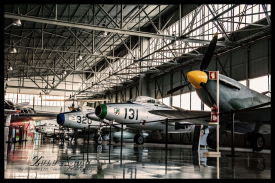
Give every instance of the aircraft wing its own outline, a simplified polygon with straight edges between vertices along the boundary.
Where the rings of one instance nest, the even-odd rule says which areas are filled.
[[[20,112],[20,110],[4,109],[4,115],[12,114]]]
[[[209,122],[211,118],[210,111],[196,111],[184,110],[180,108],[178,108],[174,107],[178,110],[152,110],[147,112],[157,115],[165,116],[166,117],[172,119],[173,123],[175,121],[183,122],[182,121],[195,124],[200,124],[209,126]],[[169,122],[171,121],[170,119]],[[198,118],[199,117],[201,118]]]
[[[196,111],[186,110],[176,107],[172,106],[178,110],[155,110],[147,111],[150,113],[167,117],[175,121],[180,121],[189,122],[195,124],[200,124],[210,126],[214,126],[217,124],[209,124],[211,118],[211,114],[210,111]],[[236,111],[234,118],[235,119],[235,123],[238,122],[254,122],[261,121],[264,123],[270,123],[271,121],[271,107],[263,107],[265,108],[248,109],[244,110]],[[225,112],[227,113],[221,113],[220,116],[220,122],[230,119],[230,112]]]
[[[40,112],[35,114],[23,113],[17,113],[16,115],[12,115],[11,118],[11,122],[16,121],[25,121],[32,120],[36,121],[41,120],[56,119],[56,118],[58,114],[59,113],[51,113],[47,112],[46,114],[46,112],[44,113]]]
[[[240,112],[236,112],[235,117],[237,119],[238,119],[243,122],[255,122],[260,121],[264,123],[270,123],[271,121],[271,108],[270,106],[268,107],[260,108],[248,110],[241,110]]]
[[[213,124],[209,123],[211,119],[211,112],[209,111],[203,111],[189,110],[185,110],[181,108],[172,106],[178,110],[155,110],[147,111],[150,113],[167,117],[171,119],[171,120],[168,121],[177,121],[183,124],[184,123],[190,124],[191,123],[199,125],[214,126],[216,126],[216,124]],[[227,113],[222,115],[220,115],[220,121],[222,121],[227,120],[230,114],[231,113]]]

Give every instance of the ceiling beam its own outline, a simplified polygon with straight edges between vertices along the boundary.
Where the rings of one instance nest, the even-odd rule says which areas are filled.
[[[67,90],[63,89],[47,88],[29,87],[23,86],[25,87],[19,86],[14,86],[8,85],[8,88],[20,88],[24,89],[39,90],[49,90],[56,91],[71,92],[80,92],[77,90]],[[102,94],[102,92],[95,92],[89,91],[85,91],[85,93],[94,94]]]
[[[173,36],[163,35],[152,33],[137,31],[127,30],[114,28],[110,28],[98,26],[87,24],[70,22],[61,20],[48,19],[44,18],[27,16],[23,15],[18,15],[6,12],[3,17],[13,19],[18,19],[32,22],[43,23],[48,24],[61,26],[68,27],[74,27],[80,29],[94,30],[99,31],[103,31],[115,33],[122,34],[137,36],[155,38],[167,39],[171,40],[175,40],[175,37]]]

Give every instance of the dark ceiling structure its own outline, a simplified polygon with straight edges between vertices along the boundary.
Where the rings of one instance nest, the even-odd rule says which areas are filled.
[[[65,81],[69,75],[76,74],[84,81],[86,87],[78,90],[77,94],[90,91],[110,92],[110,88],[124,88],[137,81],[139,75],[145,73],[152,78],[156,77],[166,72],[196,64],[201,61],[209,40],[204,38],[214,36],[207,31],[202,31],[209,25],[215,26],[219,36],[216,52],[218,54],[234,49],[260,37],[271,36],[271,13],[265,4],[245,5],[236,4],[224,5],[217,9],[211,4],[128,4],[4,4],[4,77],[29,79],[40,89],[45,93],[44,87],[35,81],[39,79],[46,83],[46,89],[58,90],[58,86]],[[245,19],[250,16],[260,14],[265,16],[256,22],[247,23]],[[165,31],[168,27],[176,23],[181,17],[177,29],[172,31]],[[157,40],[154,49],[150,48],[151,39]],[[186,26],[183,18],[188,15],[191,19]],[[191,47],[188,43],[197,43],[190,52],[185,51]],[[237,24],[236,28],[230,29],[226,23]],[[147,47],[143,49],[142,44],[143,39],[148,41]],[[152,49],[145,54],[139,53],[135,54],[135,49],[141,52]],[[47,76],[53,76],[54,83],[48,80]],[[123,65],[122,60],[126,59],[128,64]],[[238,13],[233,13],[236,8],[240,9]],[[258,8],[258,12],[254,11],[254,6]],[[168,51],[172,56],[165,55]],[[163,41],[159,47],[159,40]],[[199,31],[199,35],[193,34]],[[146,65],[146,61],[152,63]]]

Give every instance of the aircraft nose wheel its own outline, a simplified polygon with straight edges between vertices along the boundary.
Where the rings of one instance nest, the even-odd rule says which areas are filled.
[[[97,135],[95,139],[95,142],[99,145],[101,145],[103,142],[103,138],[99,135]]]

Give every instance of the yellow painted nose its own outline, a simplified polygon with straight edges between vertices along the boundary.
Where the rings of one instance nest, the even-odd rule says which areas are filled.
[[[208,78],[206,73],[202,71],[191,71],[187,73],[187,76],[190,83],[197,89],[203,88],[200,85],[201,81],[202,82],[206,83],[207,82],[207,78]]]

